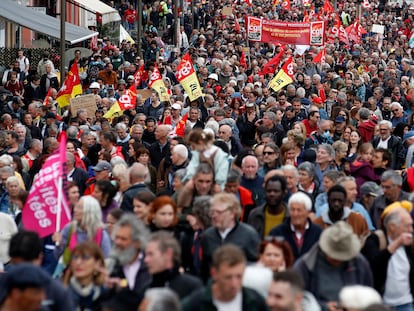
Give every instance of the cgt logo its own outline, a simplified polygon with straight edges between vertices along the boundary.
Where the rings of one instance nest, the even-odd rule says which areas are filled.
[[[323,29],[321,25],[313,25],[312,30],[312,34],[311,32],[312,36],[318,37],[316,36],[322,36],[323,34]]]
[[[261,30],[261,20],[259,19],[254,18],[250,18],[249,21],[249,26],[248,28],[249,32],[260,32]]]

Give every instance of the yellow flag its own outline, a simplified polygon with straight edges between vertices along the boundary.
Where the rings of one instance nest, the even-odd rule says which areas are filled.
[[[293,82],[293,72],[292,57],[290,57],[285,63],[282,68],[277,74],[269,83],[268,87],[272,88],[275,92],[279,91],[280,89],[289,84]]]
[[[161,102],[170,100],[170,97],[167,91],[167,89],[162,78],[158,68],[154,66],[154,70],[150,77],[150,80],[148,84],[149,87],[155,90],[158,94]]]
[[[110,120],[111,121],[116,117],[122,116],[123,112],[120,107],[118,101],[111,106],[111,108],[102,116],[105,118]]]
[[[179,82],[182,86],[189,97],[190,101],[194,101],[203,95],[202,90],[200,86],[199,81],[194,69],[189,52],[183,56],[183,57],[180,63],[177,67],[176,72],[176,76]]]

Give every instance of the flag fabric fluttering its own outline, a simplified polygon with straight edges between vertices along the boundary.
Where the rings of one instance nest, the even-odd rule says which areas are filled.
[[[121,43],[124,40],[128,41],[132,44],[135,44],[135,42],[131,36],[127,31],[121,24],[120,27],[120,35],[119,39]]]
[[[161,102],[170,100],[170,98],[163,80],[158,68],[159,67],[154,67],[154,69],[150,77],[148,86],[153,89],[158,93]]]
[[[66,160],[66,136],[64,131],[61,136],[60,147],[55,153],[49,156],[36,176],[34,180],[24,207],[22,213],[22,219],[25,229],[36,232],[42,238],[52,234],[62,228],[71,221],[71,212],[66,194],[64,190],[65,186],[67,173]]]
[[[281,45],[281,49],[279,53],[275,55],[272,59],[265,64],[262,69],[258,74],[260,75],[264,75],[269,73],[273,73],[276,71],[283,56],[285,51],[285,47]]]
[[[120,106],[118,101],[117,100],[103,116],[104,118],[109,119],[112,123],[112,120],[116,117],[118,117],[122,115],[123,113],[123,111]]]
[[[285,86],[293,82],[294,70],[293,63],[292,65],[293,59],[292,55],[289,58],[282,67],[281,69],[274,78],[270,81],[268,86],[274,90],[276,92],[278,91]]]
[[[49,107],[49,100],[51,95],[51,91],[52,89],[50,86],[49,89],[43,103],[43,105],[47,107],[48,105]]]
[[[68,74],[62,86],[57,95],[57,99],[56,99],[58,104],[61,108],[66,106],[70,104],[70,99],[82,94],[82,86],[80,80],[78,66],[76,60],[72,65]]]
[[[326,49],[326,47],[325,47],[323,48],[322,48],[318,54],[314,57],[313,62],[316,63],[323,63],[321,64],[325,63]]]
[[[195,100],[202,96],[202,90],[196,73],[189,53],[186,53],[182,58],[182,59],[176,70],[176,75],[177,79],[188,95],[191,102]]]

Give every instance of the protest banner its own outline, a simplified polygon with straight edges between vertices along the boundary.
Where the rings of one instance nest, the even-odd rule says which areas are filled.
[[[247,30],[247,36],[250,41],[258,41],[260,42],[301,45],[313,45],[320,46],[324,44],[324,39],[325,25],[323,21],[311,22],[283,22],[247,16],[246,18]]]
[[[25,229],[34,231],[42,238],[60,230],[71,220],[71,213],[66,195],[64,191],[67,171],[66,166],[66,136],[62,135],[59,149],[55,153],[48,157],[37,175],[36,175],[27,200],[22,212],[22,219]]]

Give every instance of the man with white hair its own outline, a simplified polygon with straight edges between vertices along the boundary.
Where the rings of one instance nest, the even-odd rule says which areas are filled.
[[[155,136],[156,142],[152,143],[149,148],[151,160],[151,164],[155,167],[159,167],[160,162],[164,158],[169,157],[170,149],[170,143],[168,140],[168,136],[171,130],[171,126],[167,125],[159,125],[155,130]]]
[[[240,185],[245,188],[249,190],[252,194],[253,200],[256,204],[257,207],[265,202],[265,192],[263,186],[264,178],[258,175],[259,163],[257,158],[253,155],[249,155],[243,158],[241,167],[243,175],[241,179]]]
[[[242,148],[242,146],[238,139],[233,135],[233,132],[232,127],[227,124],[222,124],[219,126],[218,137],[226,143],[229,148],[231,156],[236,156],[240,151]]]
[[[374,288],[382,294],[385,303],[390,306],[395,307],[395,310],[413,310],[414,285],[413,254],[412,248],[413,238],[413,219],[406,209],[397,206],[389,212],[385,210],[384,228],[381,232],[381,236],[376,232],[371,234],[366,240],[362,252],[369,262],[374,276]]]
[[[343,288],[339,294],[339,299],[341,307],[346,310],[353,311],[360,311],[365,310],[365,308],[373,304],[381,304],[382,302],[381,296],[379,295],[377,291],[370,287],[358,285],[350,285]]]
[[[148,168],[140,163],[134,163],[129,170],[129,176],[131,185],[124,193],[123,199],[120,208],[125,211],[132,212],[133,210],[133,199],[137,193],[145,191],[151,192],[151,190],[146,186],[145,181],[149,173]]]
[[[172,148],[171,153],[171,157],[170,155],[172,165],[169,166],[163,164],[164,161],[162,161],[158,170],[157,183],[157,192],[160,193],[160,192],[173,193],[174,191],[173,183],[174,179],[174,176],[177,171],[181,169],[185,169],[189,164],[188,157],[189,152],[187,147],[182,144],[178,144]],[[168,168],[163,169],[166,166]]]
[[[406,113],[405,113],[402,105],[398,102],[392,102],[390,106],[391,111],[393,115],[391,119],[392,127],[394,128],[400,123],[408,123],[408,117]]]
[[[379,136],[374,138],[372,142],[374,149],[382,148],[386,149],[391,150],[392,154],[392,159],[390,167],[395,170],[400,170],[405,161],[405,150],[402,142],[400,138],[394,135],[392,135],[392,131],[393,127],[391,122],[387,120],[383,120],[378,123],[380,132]]]
[[[297,259],[311,249],[313,245],[317,242],[322,231],[320,227],[312,223],[309,215],[312,210],[312,202],[310,197],[305,193],[300,191],[292,194],[288,202],[289,217],[287,218],[285,222],[272,229],[269,234],[271,236],[282,236],[290,245],[295,259]]]

